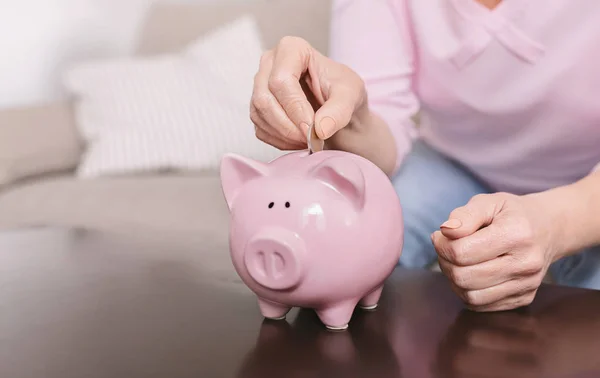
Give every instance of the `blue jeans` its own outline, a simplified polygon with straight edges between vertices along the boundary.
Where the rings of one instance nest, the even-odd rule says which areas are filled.
[[[429,147],[423,141],[418,141],[392,181],[402,203],[405,224],[404,247],[400,262],[401,266],[414,269],[425,268],[435,262],[437,256],[429,236],[448,218],[451,211],[466,204],[473,195],[491,192],[488,188],[461,166]],[[551,265],[550,272],[554,282],[561,285],[596,289],[600,291],[600,246],[557,261]]]

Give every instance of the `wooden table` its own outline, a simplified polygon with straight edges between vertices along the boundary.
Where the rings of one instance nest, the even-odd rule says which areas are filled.
[[[41,230],[0,234],[0,378],[111,378],[166,377],[170,378],[237,377],[277,378],[314,377],[600,377],[600,292],[543,286],[532,306],[518,311],[490,314],[478,314],[464,310],[441,274],[398,270],[389,280],[379,309],[374,312],[357,311],[347,332],[327,332],[311,310],[293,311],[286,322],[262,321],[252,294],[233,276],[227,279],[207,271],[202,244],[150,240],[147,235],[134,238],[78,231]]]

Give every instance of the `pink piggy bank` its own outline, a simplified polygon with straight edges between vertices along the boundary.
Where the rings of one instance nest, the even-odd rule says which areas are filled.
[[[234,155],[226,155],[221,162],[221,182],[224,196],[231,212],[230,251],[233,264],[240,278],[257,296],[262,316],[272,319],[284,319],[291,307],[313,308],[328,329],[345,330],[357,305],[364,309],[375,309],[381,296],[383,284],[398,263],[403,245],[403,220],[399,199],[388,177],[376,166],[368,160],[353,154],[339,151],[323,151],[312,154],[302,151],[287,154],[266,164]]]

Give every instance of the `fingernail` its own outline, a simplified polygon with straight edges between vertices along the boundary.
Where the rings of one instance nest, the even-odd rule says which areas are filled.
[[[336,123],[334,119],[330,117],[324,117],[320,122],[319,126],[320,126],[323,137],[326,138],[330,137],[333,133],[335,131]]]
[[[434,234],[436,233],[432,233],[430,236],[431,241],[434,242]]]
[[[460,220],[456,219],[449,219],[449,220],[445,222],[440,226],[441,228],[456,229],[462,226],[462,222]]]

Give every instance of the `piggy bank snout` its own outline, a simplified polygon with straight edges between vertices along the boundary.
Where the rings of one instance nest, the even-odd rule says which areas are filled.
[[[244,255],[244,263],[249,274],[257,283],[267,288],[275,290],[285,290],[293,288],[301,282],[304,271],[304,259],[306,252],[304,243],[297,234],[283,229],[275,228],[269,228],[262,231],[250,240],[246,247]]]

